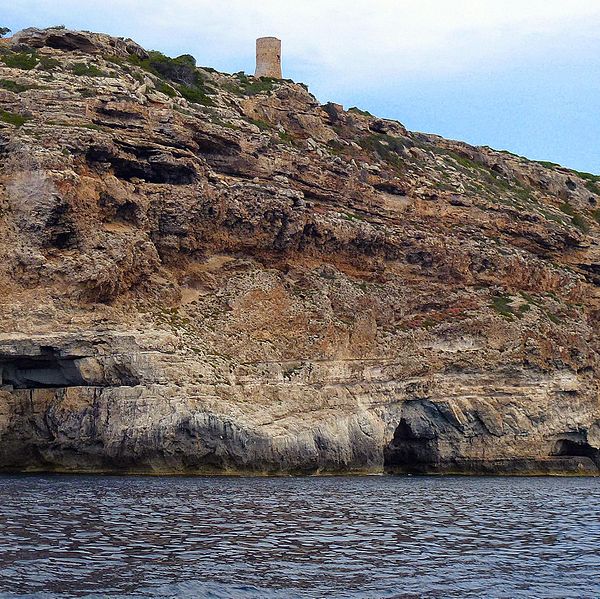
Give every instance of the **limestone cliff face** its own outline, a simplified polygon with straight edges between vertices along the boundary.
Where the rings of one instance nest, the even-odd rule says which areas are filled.
[[[9,470],[307,473],[351,471],[598,474],[600,470],[599,320],[600,314],[600,179],[505,153],[407,131],[398,123],[318,101],[300,85],[197,69],[190,56],[169,60],[127,41],[96,34],[55,30],[26,30],[0,44],[0,469]]]

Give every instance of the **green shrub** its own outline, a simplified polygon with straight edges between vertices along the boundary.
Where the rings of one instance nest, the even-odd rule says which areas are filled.
[[[103,77],[107,77],[107,74],[94,65],[88,65],[85,63],[74,63],[70,69],[72,73],[78,76]]]
[[[589,226],[583,216],[576,212],[572,205],[565,201],[559,208],[565,214],[571,217],[571,224],[573,225],[586,234],[589,230]]]
[[[259,119],[250,119],[250,122],[256,126],[263,131],[270,130],[272,127],[269,123],[263,120]]]
[[[119,66],[122,66],[125,60],[123,57],[115,55],[104,55],[103,58],[107,61]]]
[[[568,202],[563,202],[559,207],[559,208],[563,213],[573,217],[577,214],[576,213],[574,209]]]
[[[40,66],[41,70],[48,71],[52,71],[60,65],[59,61],[53,58],[43,55],[38,57],[39,58]]]
[[[262,93],[268,93],[272,91],[276,84],[280,82],[278,79],[266,77],[255,78],[251,78],[242,72],[239,72],[234,75],[239,83],[231,83],[224,86],[229,91],[238,95],[245,96],[253,96]]]
[[[4,27],[0,27],[0,37],[3,37],[8,34],[11,30],[10,28]]]
[[[288,145],[294,146],[296,142],[294,138],[290,133],[284,131],[280,131],[279,130],[278,135],[282,142]]]
[[[510,305],[510,296],[500,295],[492,298],[492,308],[502,316],[511,320],[514,316],[514,312]]]
[[[38,64],[39,60],[36,51],[30,52],[21,52],[5,54],[1,58],[7,67],[24,70],[31,70]]]
[[[174,88],[170,85],[163,81],[160,81],[156,86],[157,91],[161,92],[169,97],[175,97],[177,94]]]
[[[183,55],[175,58],[171,58],[157,51],[150,51],[147,58],[142,59],[135,55],[130,55],[128,61],[161,78],[164,78],[174,82],[186,85],[196,85],[201,77],[196,69],[196,62],[193,56],[189,55]]]
[[[373,117],[373,115],[368,111],[359,109],[358,107],[352,107],[348,109],[348,112],[352,112],[363,116],[369,117]]]
[[[401,139],[385,134],[372,134],[358,141],[359,145],[364,149],[375,153],[383,160],[400,170],[404,167],[404,162],[401,155],[406,146]]]
[[[39,64],[41,69],[47,71],[51,71],[59,65],[59,61],[50,57],[38,54],[36,50],[29,51],[4,53],[0,58],[9,68],[12,68],[24,70],[30,70],[34,68]]]
[[[35,88],[37,86],[31,85],[26,85],[20,84],[12,80],[0,79],[0,88],[16,93],[20,93],[27,90]]]
[[[585,233],[589,232],[589,226],[587,222],[585,220],[580,214],[576,214],[572,219],[572,224],[580,230]]]
[[[195,86],[179,85],[178,89],[181,94],[186,100],[206,106],[214,106],[214,103],[211,99],[201,87]]]
[[[174,84],[175,89],[179,91],[183,97],[189,101],[211,107],[214,103],[208,95],[212,90],[206,85],[204,78],[197,68],[195,58],[190,55],[182,55],[175,58],[171,58],[157,51],[151,51],[145,60],[131,54],[128,59],[130,63]],[[175,96],[174,91],[162,91],[168,88],[158,90],[171,97]]]
[[[249,96],[253,96],[262,93],[267,93],[272,91],[276,83],[278,83],[278,80],[273,78],[261,77],[262,78],[255,79],[250,83],[246,84],[243,88],[243,94]]]
[[[13,125],[16,127],[20,127],[30,118],[23,115],[9,112],[7,111],[0,110],[0,121]]]
[[[535,162],[546,168],[554,169],[558,168],[562,168],[560,164],[548,161],[533,161]]]

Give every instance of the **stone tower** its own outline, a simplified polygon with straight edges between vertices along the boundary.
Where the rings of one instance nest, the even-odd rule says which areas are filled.
[[[263,37],[256,40],[256,68],[255,77],[268,77],[282,79],[281,58],[281,40],[274,37]]]

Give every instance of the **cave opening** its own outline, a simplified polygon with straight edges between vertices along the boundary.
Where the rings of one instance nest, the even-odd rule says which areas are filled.
[[[384,450],[384,469],[388,472],[402,474],[424,474],[437,464],[439,460],[439,455],[436,438],[428,435],[424,435],[413,429],[407,419],[402,418],[395,430],[393,438],[389,445]]]
[[[113,170],[115,175],[118,179],[130,181],[135,178],[143,180],[149,183],[158,184],[186,185],[191,184],[196,180],[196,171],[190,164],[163,159],[157,154],[153,154],[148,158],[137,159],[137,157],[131,157],[116,155],[106,148],[91,147],[86,153],[86,159],[91,166],[98,164],[109,165]]]
[[[0,356],[0,386],[7,386],[16,389],[58,388],[89,385],[82,375],[78,367],[77,358],[61,358],[56,351],[51,348],[44,348],[39,355],[31,356]]]
[[[555,444],[551,455],[557,457],[584,457],[589,458],[600,468],[600,449],[595,448],[585,441],[576,441],[569,439],[560,439]]]

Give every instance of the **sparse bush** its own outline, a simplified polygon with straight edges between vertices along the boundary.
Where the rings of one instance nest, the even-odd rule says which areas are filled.
[[[169,97],[174,97],[178,94],[177,93],[174,88],[170,85],[163,81],[160,81],[156,86],[157,91],[161,92]]]
[[[559,207],[562,212],[572,217],[574,217],[576,213],[574,209],[568,202],[563,202]]]
[[[572,224],[584,233],[590,232],[589,231],[589,226],[585,219],[579,214],[576,214],[572,219]]]
[[[512,308],[510,305],[511,297],[503,295],[499,295],[492,298],[492,308],[502,316],[510,320],[514,317],[514,313]]]
[[[231,82],[224,85],[224,88],[233,93],[242,96],[253,96],[262,93],[267,93],[271,92],[280,80],[267,77],[251,78],[243,72],[239,72],[233,75],[237,80],[237,82]]]
[[[13,125],[16,127],[20,127],[30,118],[20,114],[8,112],[9,111],[0,110],[0,121]]]
[[[184,55],[174,58],[170,58],[157,51],[150,51],[148,58],[142,59],[134,55],[130,55],[129,62],[161,78],[173,83],[175,87],[187,101],[209,106],[215,105],[208,95],[212,90],[206,85],[205,79],[196,67],[196,59],[190,55]],[[161,89],[164,94],[174,97],[173,92],[169,93]]]
[[[74,63],[71,67],[71,72],[78,76],[103,77],[107,77],[107,74],[94,65],[88,65],[85,63]]]
[[[183,85],[179,85],[178,89],[181,94],[186,100],[206,106],[213,106],[214,103],[201,87]]]
[[[296,142],[295,138],[289,133],[284,131],[279,131],[278,134],[279,137],[282,142],[288,145],[293,146],[297,143]]]
[[[4,27],[0,27],[0,37],[3,37],[8,34],[11,30],[10,28]]]
[[[31,51],[13,52],[5,52],[0,57],[7,67],[24,70],[31,70],[39,64],[41,69],[45,71],[50,71],[59,66],[59,61],[48,56],[38,54],[37,50],[29,50]]]
[[[38,86],[30,85],[26,85],[20,84],[14,81],[5,79],[0,79],[0,88],[16,93],[20,93],[29,89],[32,89]]]
[[[360,109],[357,107],[352,107],[348,109],[348,112],[350,112],[364,116],[369,117],[373,117],[373,115],[368,111]]]
[[[401,139],[385,134],[373,134],[359,140],[359,145],[364,149],[375,153],[383,160],[397,169],[401,171],[404,167],[404,161],[401,155],[406,145]]]
[[[38,64],[38,57],[35,51],[30,52],[24,52],[8,53],[1,56],[0,59],[4,62],[7,67],[24,70],[31,70]]]
[[[266,131],[271,129],[272,127],[269,123],[263,120],[259,119],[250,119],[250,122],[254,125],[258,127],[261,131]]]
[[[565,214],[571,217],[571,223],[581,231],[585,233],[589,232],[589,226],[583,216],[576,211],[572,205],[565,201],[559,208]]]

